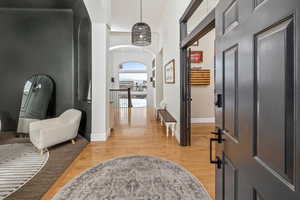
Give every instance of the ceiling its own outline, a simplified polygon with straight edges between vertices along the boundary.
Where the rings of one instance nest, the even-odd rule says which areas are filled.
[[[140,16],[139,11],[140,0],[111,0],[112,5],[112,11],[111,16],[112,14],[111,27],[112,31],[125,32],[129,32],[134,24],[140,20]],[[149,24],[152,29],[152,32],[158,32],[159,25],[162,14],[165,6],[164,6],[166,1],[162,0],[143,0],[143,21]]]

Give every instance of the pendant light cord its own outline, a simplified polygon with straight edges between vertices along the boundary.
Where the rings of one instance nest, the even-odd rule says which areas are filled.
[[[142,22],[142,14],[143,16],[142,7],[142,0],[140,0],[140,22]]]

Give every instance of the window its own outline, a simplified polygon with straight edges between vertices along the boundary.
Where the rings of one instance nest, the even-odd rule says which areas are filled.
[[[147,69],[145,65],[141,63],[135,62],[128,62],[120,65],[120,69],[123,71],[146,71]]]
[[[147,91],[147,77],[148,79],[147,69],[146,65],[143,64],[138,62],[128,62],[120,65],[119,78],[120,88],[131,88],[133,92],[134,91],[145,92]]]

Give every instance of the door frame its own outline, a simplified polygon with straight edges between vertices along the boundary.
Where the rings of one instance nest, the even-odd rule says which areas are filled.
[[[193,30],[189,35],[187,29],[187,25],[188,21],[194,13],[199,7],[204,0],[192,0],[191,2],[185,11],[179,22],[180,24],[180,71],[181,69],[180,78],[180,146],[191,146],[191,140],[191,109],[186,107],[186,103],[187,104],[191,102],[189,78],[191,69],[188,66],[188,47],[195,43],[198,40],[204,36],[209,32],[215,28],[215,9],[212,10]]]

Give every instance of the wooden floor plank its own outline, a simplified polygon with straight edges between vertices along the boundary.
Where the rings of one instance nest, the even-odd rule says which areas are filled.
[[[170,136],[166,138],[165,128],[161,126],[157,120],[156,122],[154,109],[148,108],[132,108],[131,110],[125,109],[120,109],[120,113],[115,116],[116,125],[112,134],[106,142],[92,142],[87,146],[65,172],[56,182],[44,196],[43,200],[51,199],[59,189],[75,177],[85,170],[101,162],[117,157],[131,154],[150,155],[159,157],[173,161],[184,167],[201,181],[214,200],[215,196],[215,169],[213,165],[209,164],[209,138],[211,137],[210,133],[214,128],[214,124],[194,124],[192,128],[192,146],[188,147],[181,147],[175,138]]]

